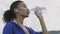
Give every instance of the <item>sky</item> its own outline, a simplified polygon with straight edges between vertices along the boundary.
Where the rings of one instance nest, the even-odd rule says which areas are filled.
[[[46,10],[43,14],[42,12],[44,19],[45,23],[48,30],[49,31],[56,30],[56,31],[60,30],[60,0],[23,0],[21,1],[25,1],[24,2],[27,6],[29,9],[35,8],[37,6],[41,7],[45,7],[47,11]],[[36,31],[42,31],[40,23],[38,19],[35,14],[33,14],[31,13],[28,18],[25,18],[24,23],[24,25],[30,27]],[[1,23],[0,27],[1,33],[3,29],[3,28],[5,25],[3,22],[2,17],[4,13],[4,11],[9,9],[10,6],[13,1],[17,1],[15,0],[0,0],[0,25]],[[32,24],[33,24],[33,25],[32,26]]]

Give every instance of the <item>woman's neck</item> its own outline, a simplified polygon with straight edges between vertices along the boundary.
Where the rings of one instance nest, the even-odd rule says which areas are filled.
[[[24,17],[20,16],[17,16],[16,20],[19,24],[23,25],[23,23]]]

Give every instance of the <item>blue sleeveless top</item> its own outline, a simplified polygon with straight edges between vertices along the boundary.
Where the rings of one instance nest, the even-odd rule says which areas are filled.
[[[11,21],[10,21],[8,22],[7,22],[3,30],[3,34],[26,34],[22,28],[18,25],[15,23]],[[42,34],[42,32],[35,32],[32,28],[26,27],[30,34]]]

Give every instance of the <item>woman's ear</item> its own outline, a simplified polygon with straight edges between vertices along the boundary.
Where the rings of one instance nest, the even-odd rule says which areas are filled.
[[[19,10],[16,10],[16,12],[19,12]]]
[[[18,9],[14,9],[14,12],[17,13],[20,11]]]

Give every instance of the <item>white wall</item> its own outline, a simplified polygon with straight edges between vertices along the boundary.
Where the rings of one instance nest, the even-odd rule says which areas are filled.
[[[60,0],[23,0],[26,4],[29,9],[36,7],[37,5],[41,7],[46,7],[47,11],[48,12],[43,13],[43,15],[45,22],[46,25],[48,30],[50,31],[51,30],[60,30]],[[42,29],[41,30],[41,25],[39,23],[38,18],[34,15],[36,14],[30,14],[29,17],[24,20],[24,25],[25,25],[32,28],[36,31],[41,31]],[[5,10],[9,9],[10,4],[14,1],[16,0],[0,0],[0,25],[1,23],[0,28],[0,34],[3,29],[4,25],[2,19],[1,19]],[[33,24],[33,25],[32,26],[32,24]]]
[[[47,28],[50,31],[50,30],[60,30],[60,0],[29,0],[27,1],[27,0],[24,1],[28,4],[29,8],[31,9],[31,8],[34,8],[35,6],[46,7],[47,10],[47,12],[43,13],[43,17],[44,17],[45,23],[46,24]],[[32,25],[30,24],[31,26],[33,26],[32,28],[34,27],[34,28],[36,28],[36,31],[40,31],[42,29],[38,28],[39,27],[39,24],[38,25],[39,21],[37,21],[37,18],[35,16],[33,16],[34,14],[31,14],[29,21],[30,20],[30,23],[32,21],[33,23],[35,23],[34,25]],[[36,26],[38,26],[37,28],[35,27],[34,26],[36,25]],[[26,21],[26,22],[28,22]],[[36,22],[36,23],[35,22]]]

